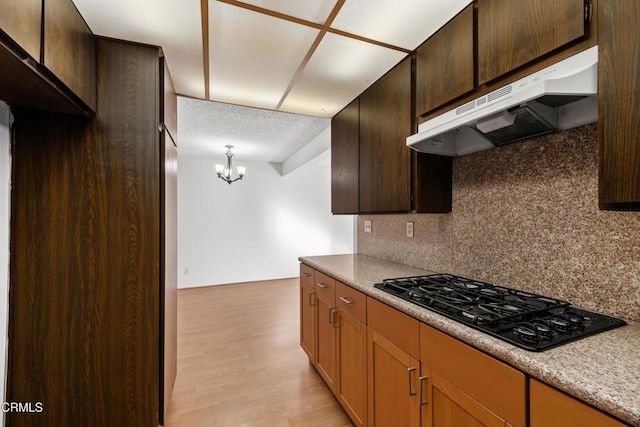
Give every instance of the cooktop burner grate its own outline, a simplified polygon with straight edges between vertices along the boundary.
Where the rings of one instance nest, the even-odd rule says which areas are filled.
[[[624,321],[608,316],[571,307],[569,302],[449,274],[438,274],[405,278],[387,279],[373,286],[396,296],[443,315],[528,350],[541,351],[584,337],[625,325]]]

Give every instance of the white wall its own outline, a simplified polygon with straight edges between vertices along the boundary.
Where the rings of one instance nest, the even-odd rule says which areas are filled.
[[[2,387],[0,387],[0,403],[5,401],[6,367],[7,332],[8,288],[9,235],[10,197],[10,143],[9,120],[10,114],[8,106],[4,103],[0,101],[0,373],[2,380]],[[0,415],[0,427],[4,425],[4,417]]]
[[[179,155],[178,198],[178,284],[179,288],[293,277],[299,275],[298,256],[354,252],[354,216],[333,216],[330,211],[330,150],[282,177],[280,173],[281,166],[264,163],[243,162],[241,158],[234,158],[234,165],[247,166],[247,173],[244,179],[229,185],[216,177],[213,164],[223,162],[222,158],[217,159]]]

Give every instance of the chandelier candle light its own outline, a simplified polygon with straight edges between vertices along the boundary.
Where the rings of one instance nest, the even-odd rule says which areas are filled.
[[[237,167],[237,171],[238,177],[232,180],[232,161],[233,153],[231,153],[231,148],[233,148],[233,145],[226,145],[227,150],[226,154],[227,158],[227,162],[226,165],[218,164],[215,165],[216,172],[218,177],[223,180],[229,184],[241,179],[244,177],[246,171],[246,167]]]

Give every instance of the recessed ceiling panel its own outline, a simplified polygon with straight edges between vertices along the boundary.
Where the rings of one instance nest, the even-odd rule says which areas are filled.
[[[324,117],[332,117],[351,101],[405,57],[405,53],[389,49],[328,33],[325,36],[303,72],[299,77],[281,108],[283,110]]]
[[[471,2],[471,0],[406,0],[399,2],[384,0],[347,0],[332,25],[334,28],[398,46],[412,51],[444,24]]]
[[[293,1],[289,0],[245,0],[242,2],[252,5],[309,21],[321,24],[325,23],[337,0],[297,0]]]
[[[178,97],[178,133],[180,137],[180,154],[188,155],[222,156],[226,150],[225,145],[229,144],[234,145],[233,152],[238,160],[281,163],[295,152],[330,126],[330,120],[321,118],[209,101]]]
[[[256,107],[274,109],[277,105],[317,35],[318,30],[219,2],[211,2],[209,24],[210,32],[210,96],[212,100]]]
[[[141,0],[113,0],[107,1],[85,0],[73,0],[76,6],[94,34],[159,46],[163,48],[166,60],[177,91],[182,94],[195,97],[204,97],[204,80],[202,56],[202,40],[200,10],[200,1],[167,0],[152,2]]]

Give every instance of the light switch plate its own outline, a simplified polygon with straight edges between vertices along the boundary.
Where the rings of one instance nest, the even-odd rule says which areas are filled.
[[[406,236],[411,238],[414,237],[414,222],[412,221],[407,221],[406,226]]]
[[[372,221],[370,220],[364,220],[364,232],[367,233],[371,233],[372,231]]]

